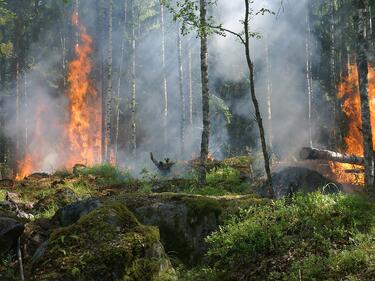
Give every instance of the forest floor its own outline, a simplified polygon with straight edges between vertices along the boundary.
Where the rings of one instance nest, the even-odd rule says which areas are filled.
[[[250,178],[250,160],[247,156],[212,162],[205,187],[199,187],[193,169],[183,176],[162,177],[152,172],[144,170],[140,179],[132,178],[129,173],[110,166],[101,166],[79,169],[75,171],[58,171],[52,175],[36,174],[16,182],[4,182],[0,189],[0,218],[11,218],[24,225],[25,229],[21,239],[21,247],[26,280],[204,280],[375,280],[375,203],[363,194],[323,194],[320,187],[310,193],[299,193],[276,200],[261,197],[262,177],[254,175]],[[11,250],[1,254],[0,269],[0,280],[20,280],[19,266],[14,245],[10,245]],[[2,238],[0,230],[0,245],[4,245]]]

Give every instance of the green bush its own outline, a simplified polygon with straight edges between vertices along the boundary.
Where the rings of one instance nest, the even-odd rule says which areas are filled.
[[[96,165],[94,166],[81,169],[77,172],[81,175],[85,175],[86,176],[90,175],[98,177],[97,178],[97,183],[106,185],[110,185],[119,184],[131,179],[131,177],[129,173],[120,169],[119,167],[113,166],[109,164],[105,164],[101,165]]]
[[[282,199],[266,205],[254,206],[244,211],[241,217],[234,217],[228,223],[218,231],[207,238],[209,249],[207,255],[207,263],[203,270],[191,272],[185,276],[194,275],[194,280],[299,280],[301,275],[303,280],[375,280],[375,246],[372,241],[375,235],[375,205],[362,197],[350,195],[324,195],[319,192],[307,195],[298,194],[292,198]]]

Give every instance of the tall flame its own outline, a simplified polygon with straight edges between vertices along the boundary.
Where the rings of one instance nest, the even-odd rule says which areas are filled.
[[[345,146],[345,153],[352,154],[360,156],[364,155],[363,143],[361,110],[361,103],[360,98],[357,68],[355,64],[350,64],[348,67],[348,75],[338,87],[338,97],[342,104],[342,110],[347,119],[347,123],[348,125],[346,135],[344,138]],[[364,185],[364,180],[363,167],[356,165],[341,163],[335,163],[331,162],[330,165],[333,171],[337,176],[338,180],[343,183],[359,184]],[[371,120],[371,126],[373,133],[373,144],[375,144],[375,100],[374,102],[375,94],[375,69],[369,66],[369,76],[368,74],[369,84],[368,89],[369,93]]]
[[[84,26],[79,23],[77,15],[75,13],[72,18],[72,23],[76,26],[79,31],[81,44],[75,46],[76,59],[69,63],[69,68],[68,81],[70,86],[68,90],[69,104],[69,111],[70,119],[67,128],[67,133],[70,145],[70,155],[66,165],[70,167],[77,163],[82,163],[87,165],[91,165],[100,161],[101,141],[101,127],[100,100],[90,78],[90,74],[92,70],[92,64],[89,58],[92,51],[92,38],[88,35]]]
[[[18,163],[18,170],[17,179],[21,179],[33,172],[40,171],[45,166],[44,163],[52,154],[57,154],[56,158],[58,162],[54,168],[70,168],[77,163],[91,165],[101,162],[101,100],[97,93],[90,77],[93,67],[90,58],[92,51],[92,39],[84,27],[79,21],[77,13],[74,13],[72,17],[72,24],[76,27],[78,39],[75,48],[75,58],[69,63],[67,79],[69,86],[66,93],[68,100],[68,108],[65,109],[68,114],[67,121],[57,121],[55,125],[50,119],[52,110],[46,106],[42,99],[37,101],[37,107],[35,117],[35,127],[31,136],[35,145],[30,145],[26,149],[26,153],[24,159]],[[56,139],[46,135],[48,126],[53,126],[58,127],[60,136]]]

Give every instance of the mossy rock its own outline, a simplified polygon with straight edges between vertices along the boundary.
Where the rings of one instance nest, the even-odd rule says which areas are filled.
[[[139,195],[134,194],[130,194],[120,198],[113,198],[117,201],[120,201],[128,207],[143,224],[157,226],[160,230],[161,240],[167,251],[169,253],[180,261],[189,266],[199,263],[206,249],[204,239],[210,233],[218,229],[222,208],[218,199],[203,196],[167,193],[161,194]]]
[[[64,281],[119,280],[176,280],[174,271],[159,241],[159,233],[157,228],[141,225],[131,212],[124,205],[117,203],[107,203],[83,217],[73,225],[55,230],[51,235],[45,254],[37,261],[32,270],[33,280],[41,281],[46,280]]]

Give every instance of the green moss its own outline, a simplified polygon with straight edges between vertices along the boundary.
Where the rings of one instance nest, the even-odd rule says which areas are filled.
[[[0,201],[5,201],[6,197],[6,192],[8,191],[0,189]]]
[[[68,227],[55,230],[51,235],[47,252],[38,263],[34,269],[34,280],[41,280],[49,278],[48,274],[55,274],[54,280],[131,280],[151,280],[158,274],[160,261],[163,257],[156,258],[147,256],[147,252],[159,241],[159,233],[157,228],[142,226],[128,209],[119,203],[108,203],[83,217],[76,223]]]
[[[187,196],[182,198],[183,201],[187,204],[188,208],[188,215],[189,217],[193,217],[200,218],[206,215],[206,214],[213,213],[218,216],[220,215],[222,211],[222,207],[217,199],[201,196],[195,196],[193,197]]]

